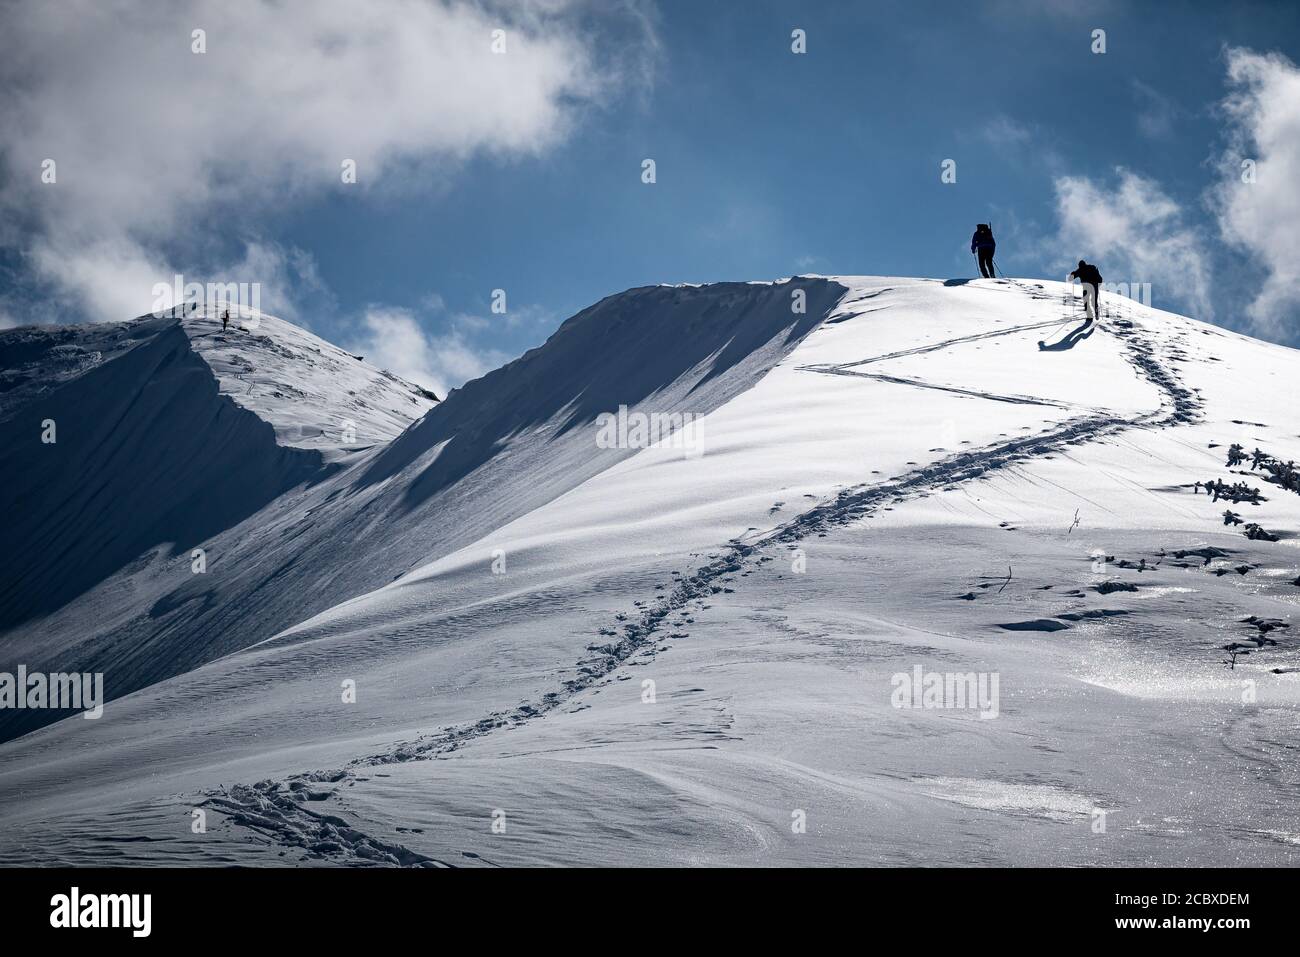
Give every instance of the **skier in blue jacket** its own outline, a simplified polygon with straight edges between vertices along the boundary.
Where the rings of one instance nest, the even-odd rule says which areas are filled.
[[[986,224],[978,224],[972,238],[971,245],[971,252],[977,255],[978,263],[983,278],[995,278],[995,270],[993,261],[996,245],[990,226]]]

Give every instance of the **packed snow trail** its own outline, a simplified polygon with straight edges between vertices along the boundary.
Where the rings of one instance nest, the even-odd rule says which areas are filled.
[[[588,646],[591,656],[578,662],[567,679],[540,698],[350,761],[345,768],[304,773],[279,782],[265,781],[251,787],[240,785],[208,792],[205,805],[231,815],[235,824],[255,823],[255,829],[290,846],[316,849],[314,853],[357,865],[423,863],[416,854],[398,846],[373,841],[350,827],[342,840],[336,819],[325,820],[302,805],[294,795],[310,788],[325,788],[320,799],[327,799],[330,788],[345,786],[372,767],[445,756],[498,729],[521,726],[556,709],[601,682],[636,655],[652,659],[663,637],[659,631],[672,613],[690,606],[698,607],[723,588],[719,581],[771,559],[767,552],[859,522],[875,512],[929,492],[969,482],[1016,464],[1133,428],[1164,428],[1196,421],[1200,401],[1159,358],[1156,341],[1139,333],[1130,320],[1118,318],[1110,332],[1125,344],[1125,357],[1139,375],[1157,388],[1163,398],[1160,409],[1128,416],[1093,410],[1044,433],[1017,438],[950,456],[889,481],[854,486],[751,539],[730,541],[724,554],[684,578],[673,590],[641,610],[637,620],[619,624],[622,634],[617,640]],[[954,338],[842,364],[798,366],[810,373],[843,375],[858,367],[907,355],[930,353],[957,345],[1056,324],[1058,319]],[[1010,401],[1004,396],[967,390],[964,394],[995,401]],[[917,381],[904,381],[904,385],[933,386]],[[382,844],[387,849],[377,857],[375,848]]]

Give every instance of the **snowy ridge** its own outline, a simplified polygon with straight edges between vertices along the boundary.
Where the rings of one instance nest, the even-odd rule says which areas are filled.
[[[364,362],[364,357],[354,356],[291,323],[247,308],[231,307],[229,328],[223,330],[219,316],[227,310],[219,305],[187,310],[181,306],[182,325],[196,353],[214,370],[222,394],[274,425],[278,444],[319,450],[329,459],[391,440],[439,401],[434,394]]]
[[[319,455],[279,446],[268,423],[220,396],[213,377],[173,320],[147,320],[117,329],[118,339],[76,373],[10,410],[0,425],[5,473],[15,477],[5,486],[3,503],[13,517],[0,534],[4,547],[27,558],[0,590],[0,625],[9,626],[54,609],[155,546],[168,543],[179,552],[245,517],[319,470]],[[8,351],[16,338],[31,342],[24,330],[5,336],[0,348]]]
[[[212,540],[298,488],[320,481],[330,473],[329,462],[351,451],[341,445],[340,425],[350,423],[357,447],[388,440],[434,404],[423,392],[280,320],[244,309],[241,322],[223,333],[218,319],[180,310],[107,326],[23,328],[0,333],[0,359],[7,385],[0,423],[6,483],[0,502],[13,517],[0,532],[0,547],[24,558],[0,587],[0,629],[9,631],[0,650],[3,663],[113,671],[121,694],[198,663],[230,647],[204,650],[202,636],[166,619],[185,601],[141,586],[140,575],[154,565],[189,571],[193,548],[210,548]],[[57,711],[0,711],[0,731],[8,736],[58,717]],[[167,635],[189,650],[175,655],[158,647]],[[214,595],[195,588],[196,601],[211,606]],[[54,422],[54,442],[45,441],[44,422]]]
[[[390,446],[364,454],[323,486],[314,520],[345,509],[398,543],[414,516],[457,526],[398,580],[305,615],[267,640],[115,702],[112,719],[89,729],[69,721],[5,744],[0,793],[25,793],[23,805],[0,797],[0,816],[37,845],[148,863],[295,861],[324,864],[723,863],[1296,863],[1292,771],[1284,742],[1300,705],[1300,670],[1289,625],[1300,594],[1300,497],[1225,459],[1229,443],[1260,447],[1283,463],[1300,453],[1293,392],[1298,354],[1122,300],[1096,328],[1074,321],[1059,283],[841,277],[809,323],[790,322],[787,284],[634,290],[575,318],[536,354],[465,387]],[[675,449],[593,450],[592,416],[627,397],[634,408],[688,409],[706,391],[703,456]],[[963,712],[901,710],[891,702],[891,676],[916,668],[1000,674],[1002,697],[996,721]],[[1259,504],[1234,504],[1276,540],[1249,540],[1199,487],[1212,478],[1261,486]],[[765,331],[746,343],[729,326],[697,348],[678,332],[708,335],[725,301]],[[198,842],[186,832],[191,807],[208,808],[211,830]],[[602,375],[578,360],[594,354],[622,364]],[[1104,840],[1090,826],[1098,807],[1112,816]],[[340,703],[340,680],[355,681],[356,703]],[[511,821],[504,834],[486,826],[497,808]],[[806,813],[808,833],[790,831],[792,809]],[[1244,708],[1239,687],[1249,677],[1257,698]],[[534,462],[545,489],[530,500]],[[147,835],[147,847],[109,839]]]
[[[115,381],[92,386],[127,403],[145,431],[114,449],[148,473],[41,457],[35,420],[14,424],[23,437],[14,459],[47,463],[63,482],[83,487],[87,473],[108,472],[129,491],[98,499],[119,513],[94,518],[95,529],[120,541],[85,575],[68,576],[60,558],[68,546],[44,543],[45,577],[15,582],[14,594],[38,602],[45,618],[15,618],[0,650],[0,660],[106,671],[113,698],[270,637],[312,614],[379,587],[434,556],[458,548],[571,489],[637,450],[593,447],[591,426],[601,408],[625,405],[706,412],[749,387],[816,325],[844,292],[832,282],[808,281],[808,312],[792,313],[788,288],[773,284],[720,284],[701,292],[651,287],[608,298],[565,323],[545,346],[455,392],[391,444],[392,425],[427,409],[431,402],[346,353],[279,319],[236,309],[224,332],[215,308],[123,325],[115,335],[165,344],[190,372],[189,402],[203,400],[215,413],[247,421],[261,439],[247,447],[212,447],[199,412],[153,390],[146,402],[135,401],[156,372],[115,361],[102,364]],[[80,533],[61,497],[29,511],[33,528],[56,527],[71,537]],[[0,732],[7,736],[58,715],[39,711],[0,714]],[[300,465],[276,482],[258,484],[243,473],[286,457]],[[194,528],[156,523],[156,514],[180,492],[184,506],[170,510],[200,517]],[[582,360],[592,336],[618,343],[594,369]],[[79,395],[58,415],[72,422],[96,405]],[[180,453],[188,471],[180,483],[171,479],[171,455]],[[208,569],[193,575],[190,550],[202,546]],[[354,445],[339,445],[346,420],[355,426]],[[28,406],[33,416],[54,399],[44,395]],[[118,525],[130,526],[132,537],[121,540]],[[102,429],[123,427],[109,415]]]

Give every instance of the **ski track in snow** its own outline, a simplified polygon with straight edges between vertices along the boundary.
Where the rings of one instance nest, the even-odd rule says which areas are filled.
[[[1079,408],[1067,403],[1027,396],[1009,395],[1002,395],[928,383],[919,380],[879,373],[863,373],[836,366],[822,368],[811,366],[801,368],[810,371],[865,378],[894,384],[907,385],[1015,404],[1048,406],[1065,409]]]
[[[415,760],[438,759],[500,728],[517,727],[549,713],[602,681],[637,654],[652,660],[660,640],[659,630],[672,613],[692,604],[696,609],[723,588],[718,580],[771,559],[766,550],[795,546],[799,541],[860,521],[882,507],[895,505],[927,492],[974,480],[1014,464],[1135,428],[1165,428],[1196,422],[1201,401],[1157,355],[1156,341],[1142,334],[1138,325],[1122,314],[1097,328],[1120,338],[1136,371],[1164,395],[1159,409],[1127,417],[1094,409],[1047,431],[956,454],[886,482],[854,486],[748,541],[731,540],[724,553],[681,580],[675,588],[642,609],[638,621],[619,623],[623,634],[617,641],[587,646],[593,656],[578,662],[571,676],[540,699],[438,731],[379,753],[354,759],[344,768],[309,772],[250,785],[236,785],[210,790],[199,804],[225,814],[232,824],[251,829],[283,846],[296,847],[337,864],[360,866],[455,866],[362,833],[341,818],[313,811],[304,803],[328,800],[335,787],[352,783],[368,768]],[[821,374],[856,375],[907,385],[953,391],[995,401],[1077,407],[1042,400],[936,386],[925,382],[850,371],[867,364],[1064,323],[1060,319],[988,331],[842,364],[802,366],[798,370]],[[1049,298],[1019,284],[1012,284],[1033,298]]]
[[[818,364],[798,367],[800,370],[873,379],[894,384],[907,385],[1014,404],[1037,405],[1066,409],[1077,409],[1081,407],[1069,403],[1022,395],[1007,395],[929,383],[922,380],[880,373],[857,372],[859,367],[874,363],[933,352],[952,346],[1003,336],[1017,332],[1066,325],[1072,320],[1054,320],[1019,325],[961,337],[861,360],[836,364]],[[1095,414],[1105,414],[1104,410],[1092,409]]]

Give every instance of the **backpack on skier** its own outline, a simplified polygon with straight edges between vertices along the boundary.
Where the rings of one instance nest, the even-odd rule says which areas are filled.
[[[1096,266],[1088,263],[1081,259],[1076,269],[1069,274],[1067,280],[1078,278],[1083,286],[1085,311],[1090,321],[1098,321],[1100,317],[1099,296],[1103,278]]]
[[[1084,260],[1079,260],[1077,269],[1069,274],[1069,279],[1078,278],[1081,283],[1098,286],[1104,281],[1098,269],[1095,265],[1086,263]]]

